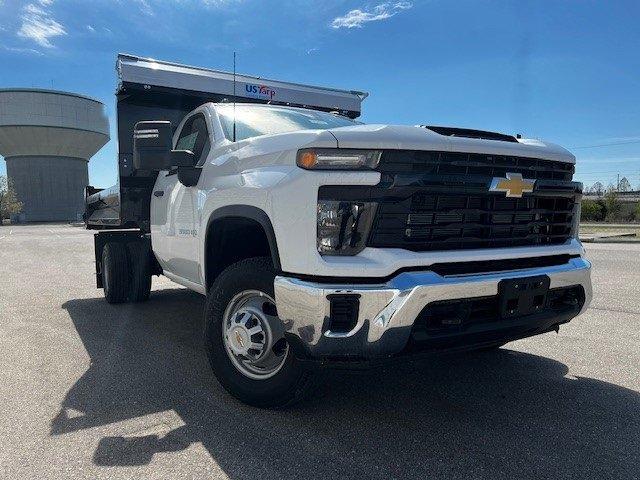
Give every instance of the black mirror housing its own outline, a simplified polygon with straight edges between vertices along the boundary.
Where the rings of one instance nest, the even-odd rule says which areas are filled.
[[[167,121],[143,121],[136,123],[134,131],[133,156],[133,165],[136,170],[161,171],[184,167],[193,167],[195,158],[193,152],[186,150],[172,150],[172,133],[171,122]]]
[[[135,169],[157,171],[169,169],[171,167],[172,133],[171,122],[167,121],[143,121],[136,124],[134,129],[133,156],[133,165]]]

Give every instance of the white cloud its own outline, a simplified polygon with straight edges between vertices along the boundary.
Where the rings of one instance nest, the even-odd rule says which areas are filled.
[[[23,10],[27,13],[37,15],[47,15],[47,13],[40,7],[34,4],[29,4],[25,6]]]
[[[49,39],[59,36],[67,35],[65,27],[55,20],[48,11],[43,8],[52,4],[54,0],[40,0],[39,5],[33,4],[29,4],[23,8],[23,13],[21,17],[22,23],[20,28],[17,33],[19,37],[34,41],[41,46],[47,48],[52,48],[53,46]]]
[[[16,53],[25,54],[29,54],[41,56],[45,54],[35,49],[28,48],[24,48],[12,47],[2,46],[3,49],[9,52]]]
[[[376,5],[371,9],[355,9],[348,12],[343,16],[337,17],[332,21],[331,26],[336,29],[343,28],[361,28],[365,23],[384,20],[389,18],[395,15],[401,11],[409,9],[413,7],[412,3],[405,1],[401,1],[393,3],[388,2]]]

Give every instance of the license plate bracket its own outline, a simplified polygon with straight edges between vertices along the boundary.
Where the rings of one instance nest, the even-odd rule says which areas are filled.
[[[519,317],[534,314],[541,310],[545,307],[550,283],[550,278],[546,275],[539,276],[501,280],[498,286],[500,302],[500,313],[503,318],[508,318]]]

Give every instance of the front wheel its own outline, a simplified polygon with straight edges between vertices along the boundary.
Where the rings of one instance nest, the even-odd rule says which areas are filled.
[[[270,258],[258,257],[244,260],[232,265],[223,271],[212,286],[208,295],[205,316],[205,343],[210,363],[214,373],[221,384],[230,394],[247,404],[260,407],[273,408],[285,407],[299,401],[312,387],[312,374],[296,360],[284,337],[284,329],[277,313],[274,298],[274,282],[275,274]]]

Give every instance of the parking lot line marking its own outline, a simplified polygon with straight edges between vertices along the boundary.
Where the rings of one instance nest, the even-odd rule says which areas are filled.
[[[1,240],[6,237],[6,235],[4,236],[0,236],[0,240]]]
[[[9,233],[9,235],[12,235],[13,230],[11,229]]]

